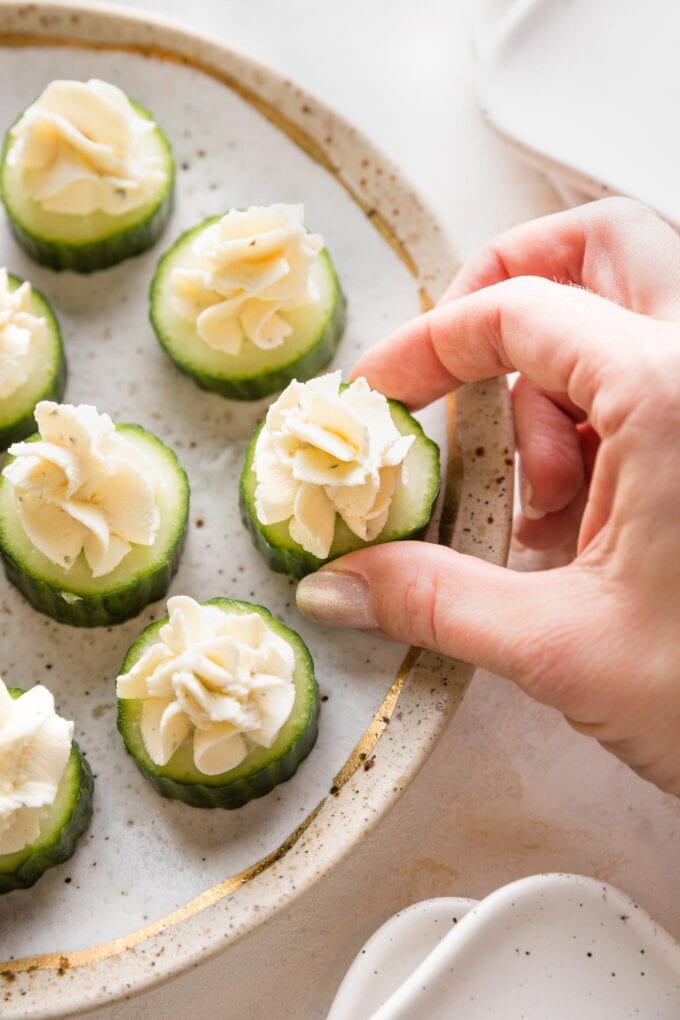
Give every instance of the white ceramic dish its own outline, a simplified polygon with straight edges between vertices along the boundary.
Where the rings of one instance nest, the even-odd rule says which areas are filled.
[[[34,613],[5,581],[0,582],[0,670],[11,683],[48,682],[65,714],[73,717],[98,779],[93,828],[71,863],[46,875],[33,890],[0,899],[0,971],[4,977],[2,1015],[8,1017],[74,1015],[178,973],[228,945],[289,904],[344,856],[384,814],[416,773],[457,706],[472,673],[471,667],[362,637],[312,628],[296,614],[290,582],[268,572],[239,524],[235,486],[246,438],[265,406],[234,405],[198,390],[161,355],[147,324],[146,290],[156,258],[180,230],[230,206],[282,200],[304,200],[309,224],[324,233],[349,297],[350,321],[335,366],[349,368],[360,350],[440,293],[456,263],[430,215],[397,172],[352,128],[289,82],[216,43],[167,24],[102,7],[0,3],[0,121],[7,125],[51,78],[97,76],[116,81],[153,111],[174,145],[179,175],[174,221],[155,250],[88,279],[33,266],[11,239],[5,224],[0,231],[0,263],[31,279],[52,299],[62,322],[71,369],[67,400],[94,402],[120,420],[138,420],[174,446],[188,470],[193,489],[190,537],[173,590],[204,598],[220,593],[263,602],[301,632],[312,649],[326,702],[317,747],[292,782],[238,812],[200,812],[157,798],[126,757],[115,729],[112,681],[126,647],[160,605],[113,631],[78,632]],[[442,517],[449,538],[454,508],[460,504],[452,538],[458,548],[501,562],[506,558],[511,515],[512,431],[506,386],[502,381],[466,388],[457,399],[457,446],[452,444]],[[441,404],[427,414],[427,428],[445,442],[446,412]]]
[[[548,0],[514,0],[496,21],[485,19],[485,39],[478,37],[479,63],[478,89],[481,105],[489,122],[531,163],[559,177],[566,184],[593,197],[622,193],[645,201],[674,223],[680,223],[680,199],[677,186],[677,167],[680,160],[680,140],[675,130],[677,87],[677,50],[680,39],[680,8],[668,0],[649,0],[644,5],[634,0],[618,0],[613,11],[611,0],[572,0],[568,3],[555,3]]]
[[[499,1018],[506,1020],[573,1020],[619,1020],[632,1016],[673,1020],[680,1015],[680,946],[626,895],[614,887],[586,877],[560,874],[531,876],[501,888],[481,901],[454,899],[428,900],[400,912],[380,928],[363,947],[344,979],[327,1020],[433,1020]]]

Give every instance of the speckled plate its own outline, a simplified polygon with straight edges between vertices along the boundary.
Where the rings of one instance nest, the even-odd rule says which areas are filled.
[[[0,905],[0,999],[3,1018],[72,1015],[167,978],[228,946],[287,905],[349,852],[381,818],[416,774],[460,701],[472,667],[359,635],[314,628],[296,613],[291,582],[268,572],[239,523],[236,483],[247,438],[266,405],[236,405],[199,390],[162,355],[147,323],[147,288],[158,255],[182,229],[228,207],[303,200],[309,226],[325,235],[349,299],[349,326],[333,367],[349,368],[361,350],[438,297],[456,263],[430,214],[397,172],[354,129],[294,85],[217,43],[168,24],[99,7],[0,3],[0,125],[7,125],[53,77],[111,79],[153,111],[173,143],[178,167],[177,204],[170,227],[156,250],[86,279],[33,266],[0,223],[0,263],[33,280],[53,302],[63,327],[70,369],[67,400],[93,402],[120,421],[138,421],[172,445],[190,475],[192,499],[190,537],[172,590],[202,599],[217,595],[258,600],[303,634],[314,656],[324,701],[318,745],[291,782],[237,812],[202,812],[158,798],[126,757],[116,730],[113,679],[127,647],[146,623],[164,612],[161,604],[116,629],[81,632],[37,615],[4,580],[0,581],[0,672],[13,684],[45,683],[53,689],[62,712],[75,720],[77,735],[96,773],[96,808],[92,828],[71,862],[48,873],[33,890],[4,896]],[[439,535],[460,549],[502,563],[506,558],[511,515],[512,429],[506,386],[500,381],[461,389],[456,404],[433,406],[422,418],[427,429],[449,451]]]

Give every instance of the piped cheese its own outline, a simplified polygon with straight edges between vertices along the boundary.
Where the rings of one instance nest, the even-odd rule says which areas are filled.
[[[88,405],[71,406],[42,401],[36,407],[35,416],[40,435],[39,441],[13,444],[8,451],[14,459],[2,473],[14,486],[18,514],[27,536],[39,551],[66,571],[70,570],[82,551],[94,577],[104,576],[114,570],[134,545],[151,546],[160,527],[160,514],[157,502],[157,480],[147,461],[133,445],[117,432],[109,416]]]
[[[113,216],[122,215],[145,204],[164,183],[166,176],[160,157],[146,151],[143,143],[146,135],[155,129],[155,123],[137,112],[125,94],[117,86],[95,79],[87,81],[54,80],[11,129],[11,145],[7,157],[9,165],[19,168],[25,193],[47,211],[63,214],[86,215],[100,211]]]
[[[43,685],[36,686],[15,699],[9,693],[4,683],[0,678],[0,855],[16,853],[38,839],[41,824],[54,801],[70,755],[73,724],[57,715],[52,694]]]
[[[45,319],[34,315],[30,309],[32,288],[29,282],[25,281],[13,290],[10,288],[8,271],[4,267],[0,269],[0,400],[9,398],[23,385],[27,382],[37,363],[41,348],[46,338],[47,324]]]
[[[405,459],[414,440],[414,436],[403,436],[394,424],[386,398],[360,378],[341,391],[341,372],[336,372],[302,383],[293,381],[270,408],[256,444],[253,466],[257,481],[255,494],[256,514],[262,524],[269,525],[288,520],[290,536],[308,552],[322,559],[327,558],[332,545],[337,515],[362,540],[371,541],[379,536],[385,526],[394,492],[406,479]]]
[[[312,266],[323,246],[321,235],[307,233],[304,227],[304,206],[276,204],[267,207],[252,207],[246,210],[233,210],[201,232],[194,242],[192,250],[195,266],[188,268],[177,267],[172,270],[171,281],[174,304],[179,315],[195,324],[198,337],[215,350],[234,355],[238,354],[244,339],[264,350],[280,347],[293,330],[284,313],[319,300],[319,294],[310,276]]]
[[[158,765],[165,765],[190,733],[195,767],[205,775],[216,775],[236,767],[248,754],[248,742],[270,748],[291,712],[295,698],[293,679],[296,658],[290,645],[270,628],[258,613],[230,613],[213,604],[202,605],[187,596],[174,596],[168,600],[168,622],[159,630],[158,639],[146,649],[129,672],[117,677],[117,694],[120,699],[142,699],[141,734],[150,759]]]

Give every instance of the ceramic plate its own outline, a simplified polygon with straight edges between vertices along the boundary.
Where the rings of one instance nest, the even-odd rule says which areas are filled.
[[[614,17],[610,0],[572,0],[568,3],[552,3],[547,0],[495,0],[496,9],[506,7],[494,25],[485,18],[484,38],[479,37],[479,96],[488,121],[533,164],[558,176],[566,184],[590,196],[625,194],[645,201],[678,225],[680,212],[676,170],[680,156],[680,142],[675,129],[677,82],[677,50],[680,39],[680,8],[667,0],[651,0],[643,5],[633,0],[619,0]]]
[[[344,979],[327,1020],[438,1020],[464,1016],[468,1020],[539,1018],[601,1020],[641,1017],[675,1020],[680,1013],[680,946],[623,892],[609,885],[584,876],[554,874],[531,876],[501,888],[481,901],[447,898],[424,901],[400,912],[383,925],[364,946]]]
[[[177,202],[171,225],[154,251],[88,278],[33,266],[1,226],[0,263],[31,279],[52,300],[63,327],[70,370],[67,400],[94,403],[119,421],[138,421],[173,447],[191,477],[192,501],[189,540],[172,591],[204,599],[218,594],[261,602],[303,634],[314,656],[324,702],[318,745],[291,782],[237,812],[199,811],[157,797],[126,756],[115,727],[114,679],[126,648],[147,622],[163,614],[163,605],[152,606],[138,618],[112,630],[77,631],[36,614],[4,580],[0,584],[0,672],[12,684],[46,683],[54,690],[60,710],[71,719],[96,775],[96,810],[91,830],[71,862],[48,873],[33,890],[0,899],[0,951],[4,1017],[71,1015],[181,971],[247,933],[314,883],[368,832],[412,779],[455,709],[470,678],[471,667],[362,636],[312,627],[297,615],[292,582],[267,570],[238,521],[237,481],[247,437],[267,406],[231,403],[199,390],[162,355],[147,323],[147,289],[156,259],[178,233],[207,216],[227,209],[277,201],[305,202],[307,223],[326,238],[348,297],[350,322],[334,366],[348,370],[361,350],[438,296],[456,264],[431,217],[398,173],[353,129],[295,86],[218,44],[167,24],[102,8],[0,4],[0,123],[7,126],[51,79],[98,77],[115,82],[152,111],[172,141],[178,168]],[[459,548],[503,563],[507,552],[512,487],[512,432],[505,384],[494,382],[462,390],[451,420],[448,465],[441,515],[442,534]],[[441,403],[422,417],[427,430],[447,447],[447,408]]]

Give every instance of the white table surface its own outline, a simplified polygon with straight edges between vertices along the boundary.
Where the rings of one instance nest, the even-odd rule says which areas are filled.
[[[339,982],[361,944],[380,923],[406,904],[437,895],[479,897],[514,878],[545,871],[571,871],[606,879],[631,894],[676,937],[680,937],[680,803],[638,779],[595,744],[573,732],[556,713],[535,704],[507,682],[480,672],[437,750],[386,820],[342,866],[283,914],[212,962],[143,996],[89,1015],[104,1020],[250,1019],[307,1020],[324,1017]],[[310,0],[203,0],[188,6],[185,0],[132,0],[126,5],[185,21],[190,13],[192,26],[221,38],[299,82],[357,125],[401,167],[438,215],[462,257],[487,238],[514,223],[559,208],[558,195],[545,180],[519,162],[482,124],[474,102],[471,31],[481,3],[465,0],[345,0],[337,5]]]

